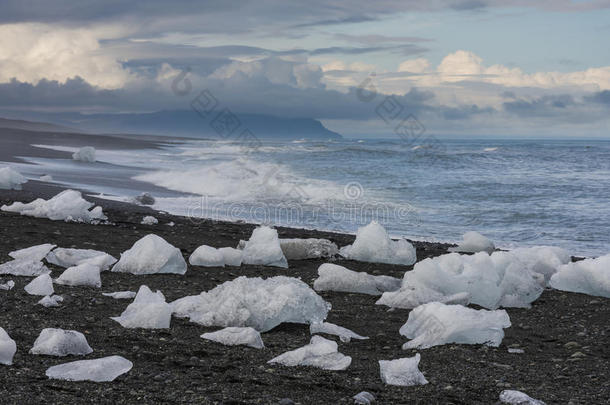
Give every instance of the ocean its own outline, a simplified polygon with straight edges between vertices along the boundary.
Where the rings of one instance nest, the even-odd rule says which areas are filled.
[[[564,247],[574,255],[597,256],[610,252],[610,141],[591,140],[439,140],[419,144],[398,139],[368,139],[362,140],[261,142],[254,145],[219,141],[187,141],[157,149],[126,151],[97,150],[97,163],[90,164],[64,159],[26,158],[37,165],[15,164],[18,170],[31,178],[49,173],[57,183],[90,190],[106,198],[127,201],[144,191],[156,196],[156,209],[191,217],[194,222],[207,218],[351,232],[373,220],[380,222],[393,235],[418,240],[456,242],[465,231],[475,230],[490,238],[500,247],[550,245]],[[77,149],[55,145],[39,145],[48,148],[70,151]]]

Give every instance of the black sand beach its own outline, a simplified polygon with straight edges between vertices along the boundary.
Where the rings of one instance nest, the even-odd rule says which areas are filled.
[[[402,351],[401,346],[406,340],[397,331],[407,320],[409,311],[373,305],[377,298],[361,294],[320,293],[333,306],[327,320],[371,337],[367,340],[339,344],[339,351],[354,358],[347,371],[333,372],[312,368],[273,366],[266,361],[281,353],[309,343],[310,335],[307,325],[284,324],[262,335],[267,348],[260,350],[243,347],[227,347],[199,338],[202,333],[214,330],[174,318],[169,330],[125,329],[109,318],[120,314],[130,302],[102,296],[102,292],[128,290],[135,291],[142,285],[161,290],[169,301],[188,295],[194,295],[241,275],[267,277],[284,274],[300,278],[311,285],[323,260],[291,261],[288,270],[249,265],[238,268],[203,268],[190,266],[186,275],[136,275],[102,272],[102,289],[55,285],[56,292],[66,298],[61,308],[44,308],[23,290],[30,278],[1,276],[0,280],[14,279],[16,286],[10,291],[0,291],[0,324],[19,345],[13,366],[0,366],[0,402],[4,404],[42,403],[49,404],[94,403],[134,404],[178,403],[267,404],[279,403],[284,397],[301,404],[353,403],[352,396],[364,390],[374,393],[379,404],[401,403],[442,404],[496,404],[500,392],[508,388],[520,390],[549,404],[604,404],[610,395],[608,333],[609,299],[547,289],[530,309],[508,309],[512,324],[499,348],[476,345],[446,345],[419,351],[422,357],[420,368],[429,381],[428,385],[404,388],[385,385],[380,381],[378,360],[413,356],[416,350]],[[250,235],[254,225],[205,221],[154,213],[160,224],[152,226],[140,225],[142,217],[152,212],[147,207],[98,200],[113,225],[91,225],[32,218],[0,212],[1,245],[0,256],[6,262],[10,251],[43,243],[53,243],[60,246],[103,250],[117,257],[145,234],[155,233],[180,248],[186,259],[199,245],[233,246]],[[28,351],[41,330],[48,327],[74,329],[84,333],[95,352],[87,358],[120,355],[134,362],[133,370],[111,383],[65,382],[48,379],[44,374],[47,367],[76,359],[28,355]],[[20,191],[0,191],[0,204],[55,195],[60,189],[31,181]],[[400,277],[409,267],[336,260],[340,264],[354,270]],[[325,237],[342,246],[352,242],[354,236],[279,227],[280,237]],[[415,242],[419,259],[446,253],[448,245]],[[524,354],[508,354],[508,347],[522,347]],[[60,274],[60,268],[52,266],[54,278]]]

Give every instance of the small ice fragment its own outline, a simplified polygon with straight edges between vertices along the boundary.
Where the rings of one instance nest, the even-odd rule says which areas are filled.
[[[372,295],[380,295],[387,291],[394,291],[399,289],[401,284],[401,279],[388,276],[374,276],[364,272],[357,272],[335,264],[325,263],[318,268],[318,273],[319,277],[314,281],[314,289],[317,291],[331,291],[361,293]]]
[[[92,163],[96,161],[96,151],[93,147],[87,146],[85,146],[80,149],[72,155],[73,160],[78,161],[90,163]]]
[[[0,274],[5,274],[17,276],[27,276],[29,277],[38,276],[44,273],[49,273],[50,271],[44,264],[43,262],[39,261],[32,260],[26,259],[17,259],[1,264],[0,267]]]
[[[310,325],[310,334],[322,333],[334,335],[339,337],[341,341],[345,343],[350,342],[351,338],[361,340],[370,339],[367,337],[361,336],[350,330],[332,323],[324,322],[315,322]]]
[[[180,250],[167,242],[162,238],[154,234],[150,234],[135,242],[132,248],[121,254],[120,260],[116,263],[112,269],[113,272],[125,272],[139,275],[146,274],[168,273],[183,274],[187,272],[187,266]]]
[[[404,239],[396,241],[391,239],[382,225],[373,220],[369,225],[358,229],[355,242],[351,245],[341,248],[340,254],[348,259],[369,262],[394,264],[405,265],[413,265],[416,261],[416,250],[409,242]]]
[[[374,395],[366,391],[362,391],[353,397],[354,400],[354,404],[359,405],[369,405],[375,402],[376,398]]]
[[[508,353],[521,354],[525,353],[524,352],[524,350],[519,348],[508,348]]]
[[[145,192],[145,193],[135,197],[134,200],[137,203],[143,205],[154,205],[155,203],[155,198],[150,194]]]
[[[252,327],[228,327],[218,331],[202,334],[201,338],[213,341],[226,345],[234,346],[235,345],[244,345],[255,348],[260,349],[264,348],[264,346],[260,333]]]
[[[224,263],[226,266],[230,266],[237,267],[241,266],[243,258],[243,252],[237,249],[229,247],[218,248],[223,257]]]
[[[51,182],[53,181],[53,177],[50,175],[42,175],[44,176],[40,176],[39,180],[45,182]]]
[[[418,368],[421,356],[418,352],[414,357],[408,358],[402,358],[394,360],[380,360],[379,362],[381,379],[384,383],[390,385],[403,386],[426,385],[428,382],[424,376]]]
[[[175,224],[173,221],[166,224],[166,225],[171,227],[175,226]]]
[[[21,184],[27,183],[27,179],[15,170],[9,167],[2,167],[0,170],[0,189],[6,189],[21,190],[22,188]]]
[[[41,331],[33,346],[30,350],[30,354],[55,356],[62,357],[69,355],[86,355],[93,352],[86,339],[82,333],[76,331],[51,328],[46,328]]]
[[[154,217],[152,216],[146,216],[142,218],[141,224],[146,225],[153,225],[158,224],[158,220]]]
[[[66,363],[50,367],[46,372],[47,378],[74,381],[110,382],[117,378],[117,377],[130,371],[133,366],[132,362],[120,356],[111,356],[92,360],[83,360]]]
[[[154,293],[146,286],[142,284],[134,300],[119,317],[112,317],[110,318],[120,323],[123,327],[128,328],[163,329],[169,328],[172,314],[171,306],[167,304],[161,290]]]
[[[243,250],[243,263],[246,264],[270,266],[288,268],[288,264],[280,245],[277,230],[271,228],[266,226],[260,226],[254,230],[249,240],[247,241]]]
[[[344,370],[348,368],[352,360],[351,356],[346,356],[338,352],[338,346],[336,342],[324,338],[316,335],[312,337],[309,344],[300,348],[286,352],[268,361],[271,364],[276,363],[288,366],[310,366],[328,370]]]
[[[102,295],[106,296],[111,297],[114,299],[131,299],[135,297],[136,296],[136,292],[128,291],[119,291],[121,292],[102,293]]]
[[[280,245],[284,255],[287,260],[297,260],[321,258],[328,258],[338,254],[338,248],[336,244],[326,239],[309,238],[305,239],[295,239],[280,239]]]
[[[504,336],[503,328],[511,327],[509,316],[505,310],[498,310],[490,311],[482,309],[476,310],[458,305],[447,305],[437,302],[432,302],[420,306],[412,310],[409,314],[407,322],[400,329],[400,334],[412,340],[402,345],[403,349],[419,348],[424,349],[429,347],[451,343],[466,344],[484,344],[489,346],[498,347]]]
[[[495,246],[491,240],[477,232],[473,231],[468,231],[463,236],[463,240],[459,243],[457,247],[453,247],[449,248],[449,252],[458,252],[469,253],[486,252],[490,254],[495,250]]]
[[[13,280],[9,280],[9,281],[3,284],[0,284],[0,290],[7,290],[7,291],[12,289],[15,285],[14,281]]]
[[[546,405],[545,402],[532,398],[526,394],[522,392],[515,390],[503,390],[500,394],[499,398],[502,403],[513,405]]]
[[[62,248],[57,248],[46,255],[47,262],[66,268],[88,263],[99,267],[101,271],[105,271],[117,261],[117,259],[110,255],[104,252],[96,250],[88,249]]]
[[[39,198],[31,202],[26,204],[19,202],[15,202],[9,206],[3,205],[0,210],[10,212],[15,212],[23,215],[54,220],[59,220],[92,223],[101,220],[106,220],[107,218],[103,213],[102,208],[98,206],[92,209],[94,204],[83,199],[81,193],[74,190],[69,189],[63,191],[50,199],[46,200]]]
[[[197,248],[191,255],[189,258],[189,263],[194,266],[213,267],[224,267],[224,257],[222,252],[215,248],[207,245],[202,245]]]
[[[56,245],[47,243],[26,248],[9,252],[9,256],[16,260],[27,259],[34,261],[41,261],[52,249],[56,247]]]
[[[60,302],[63,302],[63,297],[58,295],[47,295],[37,302],[37,304],[41,305],[48,308],[51,307],[58,307]]]
[[[553,275],[550,279],[550,286],[556,289],[566,291],[577,292],[595,296],[610,298],[610,254],[596,258],[591,258],[576,262],[560,266],[558,272]]]
[[[12,365],[13,356],[16,352],[16,344],[15,342],[1,326],[0,329],[0,364],[8,365]]]
[[[403,287],[396,291],[385,292],[376,303],[378,305],[385,305],[394,308],[412,309],[424,304],[431,302],[439,302],[447,304],[451,304],[468,305],[470,300],[470,294],[465,292],[449,295],[445,295],[425,286],[418,286],[416,287]]]
[[[94,265],[87,263],[85,263],[80,265],[68,268],[55,280],[55,283],[70,286],[86,286],[100,288],[102,284],[100,274],[100,268]]]
[[[45,273],[35,278],[28,284],[23,288],[27,293],[31,295],[39,295],[41,296],[52,295],[54,291],[52,280],[49,274]]]

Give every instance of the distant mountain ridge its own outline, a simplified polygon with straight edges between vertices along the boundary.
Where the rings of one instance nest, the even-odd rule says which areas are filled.
[[[44,122],[39,122],[1,118],[0,116],[0,128],[14,129],[18,129],[30,131],[63,132],[61,133],[72,132],[78,132],[78,130],[76,129],[60,125]]]

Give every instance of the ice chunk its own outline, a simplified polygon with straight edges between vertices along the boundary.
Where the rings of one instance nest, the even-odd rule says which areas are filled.
[[[75,152],[72,156],[73,160],[90,163],[92,163],[96,161],[96,150],[92,147],[88,146],[80,148],[77,152]]]
[[[552,275],[556,273],[561,265],[571,263],[571,257],[570,253],[562,248],[550,246],[537,246],[526,248],[519,248],[509,251],[521,265],[527,268],[533,272],[538,273],[544,276],[544,283],[540,283],[544,286],[548,283]]]
[[[522,392],[515,390],[504,390],[500,393],[499,400],[503,403],[514,405],[546,405],[545,402],[532,398],[526,394]]]
[[[340,340],[345,343],[349,342],[353,337],[353,339],[364,340],[369,338],[367,337],[361,336],[350,330],[332,323],[324,322],[315,322],[310,325],[310,334],[322,333],[334,335],[339,336]]]
[[[110,382],[117,378],[117,377],[130,371],[133,366],[132,362],[120,356],[111,356],[92,360],[83,360],[66,363],[50,367],[46,372],[47,377],[54,379],[73,381]]]
[[[191,255],[189,258],[189,263],[194,266],[215,267],[224,267],[224,257],[222,252],[215,248],[207,245],[202,245],[197,248]]]
[[[449,252],[458,252],[469,253],[486,252],[490,254],[495,250],[495,246],[491,240],[477,232],[472,231],[466,232],[463,236],[463,240],[459,243],[457,247],[453,247],[449,248]]]
[[[399,290],[401,283],[400,279],[388,276],[374,276],[364,272],[356,272],[335,264],[325,263],[318,268],[318,273],[319,277],[314,281],[314,289],[318,291],[334,291],[360,293],[372,295],[381,295],[383,292]]]
[[[102,293],[103,297],[104,296],[112,297],[114,299],[131,299],[135,297],[137,293],[130,291],[119,291],[121,292]]]
[[[470,294],[465,292],[449,295],[444,295],[423,285],[415,287],[402,287],[399,291],[385,292],[376,303],[378,305],[385,305],[394,308],[412,309],[420,305],[432,302],[441,302],[447,304],[451,304],[468,305],[470,301]]]
[[[243,257],[243,252],[237,249],[229,247],[224,247],[217,250],[222,254],[224,263],[227,266],[232,266],[237,267],[241,266],[242,261]]]
[[[20,190],[22,189],[21,184],[27,183],[27,179],[18,172],[13,169],[9,167],[2,167],[0,170],[0,189],[9,189]]]
[[[515,354],[522,354],[526,352],[522,349],[518,348],[508,348],[508,353]]]
[[[8,282],[1,284],[0,285],[0,290],[7,290],[7,291],[12,289],[15,285],[14,281],[13,280],[9,280]]]
[[[125,328],[134,328],[157,329],[169,328],[172,314],[171,306],[165,300],[165,298],[160,291],[153,293],[147,286],[143,285],[140,288],[134,300],[119,317],[110,318],[118,322]]]
[[[374,395],[366,391],[362,391],[353,397],[354,400],[354,404],[359,405],[369,405],[375,402],[376,398]]]
[[[157,235],[149,234],[136,242],[132,248],[121,254],[120,260],[116,263],[112,269],[113,272],[126,272],[140,275],[145,274],[168,273],[182,274],[186,273],[187,267],[186,263],[179,249],[173,246]]]
[[[44,176],[40,176],[39,180],[45,182],[51,182],[53,181],[53,177],[50,175],[42,175]]]
[[[400,334],[412,340],[403,345],[403,349],[419,348],[424,349],[429,347],[451,343],[466,344],[484,344],[489,346],[498,347],[504,336],[503,328],[512,326],[506,310],[476,310],[459,305],[448,305],[436,302],[432,302],[418,307],[411,311],[407,321],[400,329]]]
[[[44,273],[48,273],[51,271],[40,261],[25,259],[16,259],[11,261],[4,263],[0,265],[0,274],[8,274],[18,276],[26,276],[30,277],[34,276],[38,276]]]
[[[63,302],[63,297],[62,297],[58,295],[47,295],[37,302],[37,304],[41,305],[48,308],[49,307],[58,307],[60,302]]]
[[[93,352],[86,339],[82,333],[76,331],[51,328],[47,328],[42,330],[29,352],[32,354],[41,355],[57,356],[62,357],[69,355],[86,355]]]
[[[272,266],[285,268],[289,267],[287,261],[282,251],[279,240],[277,230],[265,226],[261,226],[253,230],[251,238],[247,241],[243,250],[243,263],[246,264]]]
[[[297,260],[321,258],[328,258],[338,254],[338,248],[336,244],[326,239],[309,238],[307,239],[280,239],[280,245],[283,253],[287,260]]]
[[[48,218],[52,220],[60,220],[80,222],[93,222],[107,219],[99,206],[89,210],[95,205],[83,199],[81,193],[77,191],[68,189],[47,200],[39,198],[30,203],[25,204],[20,202],[16,202],[9,206],[3,205],[0,210],[4,211],[20,213],[22,215],[44,218]]]
[[[188,317],[193,322],[206,326],[250,326],[261,332],[270,330],[283,322],[304,323],[321,322],[326,318],[330,306],[305,283],[299,279],[283,276],[279,276],[266,279],[258,278],[249,278],[242,276],[222,284],[207,292],[203,292],[199,295],[184,297],[171,303],[175,315],[181,317]]]
[[[26,248],[10,252],[9,254],[12,258],[17,260],[24,259],[28,259],[34,261],[41,261],[52,249],[56,247],[56,245],[50,244],[47,243]]]
[[[105,271],[117,261],[117,259],[110,255],[104,252],[96,250],[88,249],[62,248],[57,248],[46,255],[47,262],[66,268],[88,263],[99,267],[101,271]]]
[[[27,293],[31,295],[37,295],[44,296],[53,294],[54,290],[52,280],[49,273],[45,273],[35,278],[28,284],[24,288]]]
[[[418,352],[414,357],[408,358],[402,358],[394,360],[379,360],[380,372],[381,378],[384,383],[390,385],[403,386],[426,385],[428,382],[424,376],[418,368],[421,356]]]
[[[244,345],[259,349],[264,348],[264,346],[260,333],[252,327],[228,327],[221,330],[209,333],[205,333],[200,336],[202,338],[220,343],[226,345],[234,346],[235,345]]]
[[[152,216],[146,216],[142,218],[141,224],[146,225],[153,225],[158,224],[158,220],[154,217]]]
[[[155,203],[155,198],[149,193],[144,192],[140,195],[135,197],[134,200],[137,203],[143,205],[154,205]]]
[[[310,366],[328,370],[344,370],[348,368],[352,360],[351,356],[346,356],[338,352],[338,346],[336,342],[324,338],[316,335],[312,337],[309,344],[300,348],[286,352],[268,361],[271,364],[275,363],[287,366]]]
[[[12,365],[13,356],[16,352],[16,344],[15,342],[1,326],[0,329],[0,364],[8,365]]]
[[[349,259],[367,262],[384,263],[406,265],[412,265],[417,261],[415,248],[409,242],[404,239],[395,241],[390,238],[383,226],[373,220],[369,225],[358,229],[354,244],[343,247],[340,251],[341,255]]]
[[[559,290],[583,293],[585,294],[610,298],[610,254],[596,258],[591,258],[576,262],[567,264],[559,267],[559,271],[550,278],[550,286]]]
[[[85,263],[80,265],[68,268],[55,280],[55,283],[70,286],[86,286],[100,288],[102,284],[100,274],[100,268],[94,265],[87,263]]]
[[[435,299],[434,292],[439,293],[442,301],[450,302],[461,297],[454,294],[466,293],[470,294],[470,302],[491,309],[495,309],[501,306],[508,307],[529,307],[530,303],[537,299],[542,292],[543,288],[540,284],[538,274],[533,272],[512,254],[508,252],[495,252],[491,255],[484,252],[480,252],[473,255],[463,255],[452,253],[433,258],[429,258],[417,263],[412,271],[407,271],[404,276],[401,288],[396,294],[388,294],[379,301],[387,306],[400,302],[404,306]]]

